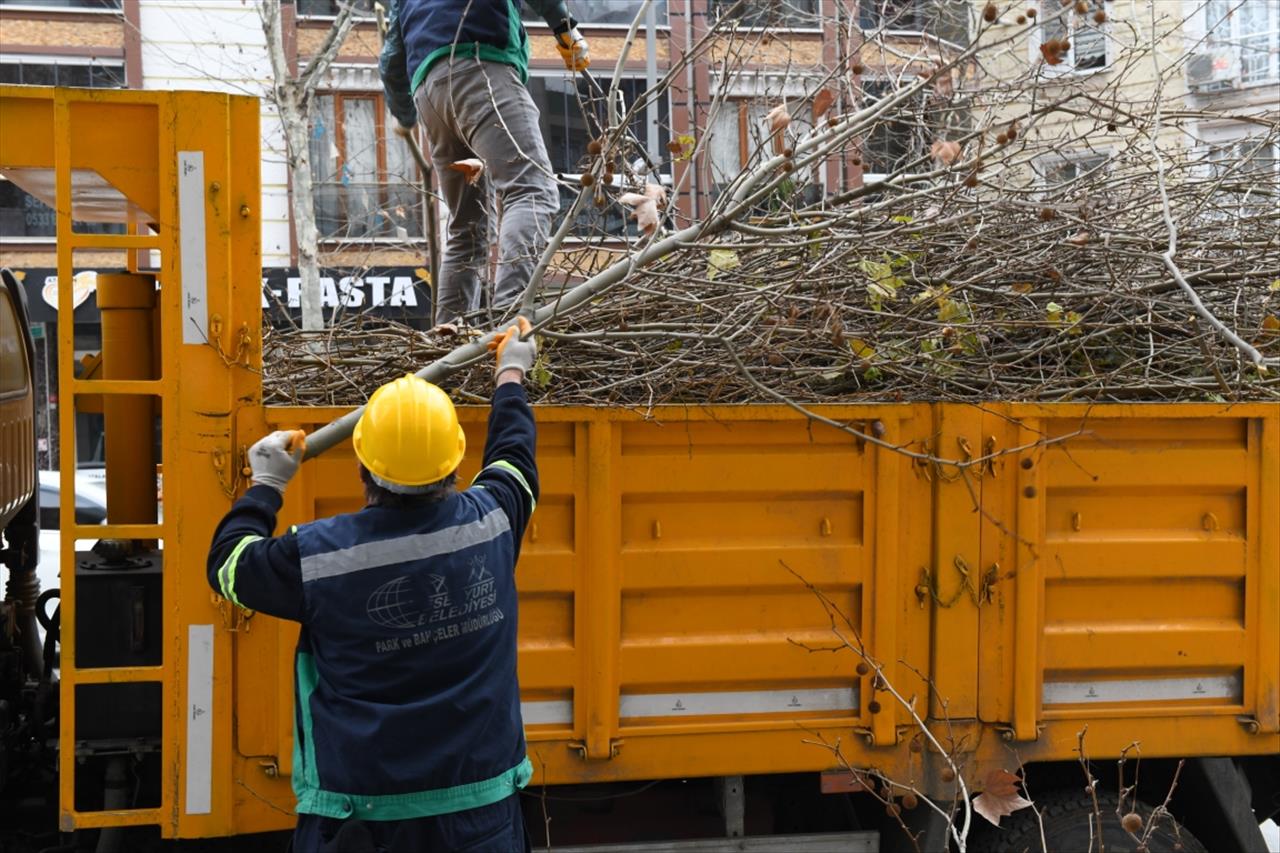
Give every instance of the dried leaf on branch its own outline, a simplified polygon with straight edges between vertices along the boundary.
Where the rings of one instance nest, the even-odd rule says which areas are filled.
[[[1002,769],[996,769],[988,772],[983,792],[976,796],[972,802],[973,810],[998,827],[1002,818],[1006,817],[1021,809],[1033,806],[1032,802],[1022,797],[1018,790],[1021,779],[1017,775]]]
[[[475,185],[483,173],[484,169],[484,165],[482,161],[476,158],[468,158],[450,163],[450,169],[457,171],[465,175],[468,184]]]

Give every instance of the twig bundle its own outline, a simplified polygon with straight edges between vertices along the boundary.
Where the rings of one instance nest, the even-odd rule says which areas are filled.
[[[1149,61],[1149,45],[1135,45],[1109,82],[1041,85],[1039,65],[1009,79],[991,80],[974,71],[1008,43],[982,33],[966,50],[903,64],[896,90],[876,101],[838,67],[785,110],[790,118],[767,129],[742,173],[724,185],[700,219],[683,221],[672,206],[663,215],[692,235],[654,259],[655,234],[617,242],[600,233],[556,257],[560,281],[587,280],[610,262],[647,257],[576,309],[541,322],[542,354],[530,380],[532,396],[542,403],[645,407],[668,403],[940,401],[1225,401],[1280,400],[1280,178],[1267,154],[1280,136],[1275,112],[1254,115],[1251,155],[1211,158],[1186,141],[1211,113],[1150,109],[1178,70],[1163,70],[1142,98],[1129,96],[1124,77]],[[379,384],[448,355],[460,341],[368,316],[346,316],[322,333],[265,330],[264,399],[272,404],[361,405]],[[595,204],[614,204],[649,179],[626,172],[622,187],[600,181],[609,163],[629,163],[625,115],[581,167],[597,180],[572,182]],[[906,126],[920,142],[881,180],[851,180],[879,134]],[[489,364],[478,363],[452,373],[447,384],[460,402],[484,401],[490,388]],[[1055,172],[1062,151],[1089,151],[1100,135],[1111,141],[1107,157]],[[706,133],[671,147],[701,175],[707,168]],[[486,332],[498,319],[486,313],[468,319]],[[555,286],[545,284],[537,303],[555,303]],[[824,117],[835,89],[844,105]],[[732,33],[715,48],[734,56]]]

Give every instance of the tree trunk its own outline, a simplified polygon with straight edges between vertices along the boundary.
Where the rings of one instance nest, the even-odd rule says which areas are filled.
[[[291,189],[291,202],[297,243],[302,324],[303,330],[318,330],[323,328],[323,318],[318,247],[319,237],[315,216],[314,195],[310,162],[309,115],[298,105],[296,96],[281,99],[280,116],[284,126],[289,154]]]

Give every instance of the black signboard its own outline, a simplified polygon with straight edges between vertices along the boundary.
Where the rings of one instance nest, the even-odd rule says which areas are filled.
[[[326,324],[357,314],[362,314],[397,320],[424,328],[430,320],[431,292],[428,283],[429,276],[425,269],[402,267],[371,267],[355,269],[323,269],[321,275],[321,302]],[[286,315],[295,323],[300,320],[300,277],[296,268],[278,268],[263,270],[263,308],[274,326],[287,325]]]
[[[429,323],[431,294],[425,269],[405,267],[325,268],[321,275],[321,302],[327,324],[359,313],[405,322],[423,328]],[[262,307],[274,326],[300,322],[300,277],[296,268],[269,268],[262,271]],[[58,284],[56,268],[18,268],[13,270],[26,287],[32,323],[57,322]],[[96,302],[96,278],[99,272],[117,272],[122,270],[77,269],[73,279],[76,323],[97,323],[100,317]]]

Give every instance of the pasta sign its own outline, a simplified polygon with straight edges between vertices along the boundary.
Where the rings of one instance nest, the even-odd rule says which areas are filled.
[[[430,291],[425,270],[401,267],[355,270],[323,270],[320,278],[322,307],[327,310],[350,309],[403,316],[426,316],[430,305]],[[287,309],[291,314],[301,310],[301,278],[295,268],[263,270],[262,308],[276,311]]]

